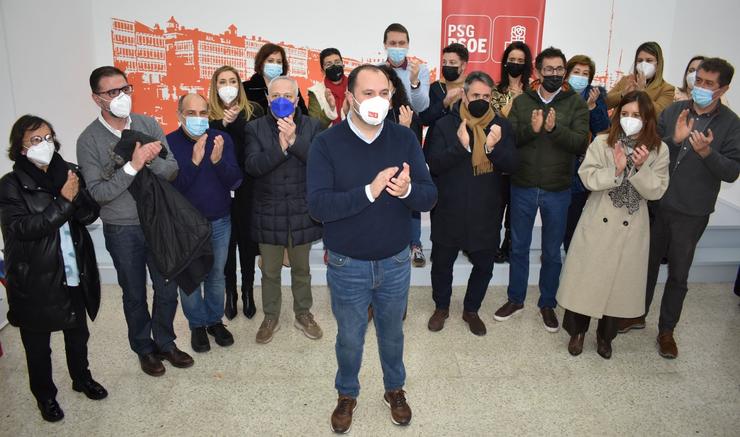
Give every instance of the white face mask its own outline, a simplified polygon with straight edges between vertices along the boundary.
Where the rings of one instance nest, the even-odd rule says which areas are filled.
[[[382,123],[385,119],[389,109],[390,101],[380,96],[375,96],[362,102],[355,110],[365,122],[371,125],[376,126]],[[354,102],[357,102],[356,98]]]
[[[650,79],[654,77],[656,70],[656,66],[651,63],[643,61],[639,63],[635,67],[637,71],[641,73],[648,79]]]
[[[643,126],[643,122],[639,118],[631,117],[620,117],[620,124],[626,136],[630,136],[634,135],[640,132]]]
[[[686,79],[687,85],[689,89],[693,88],[696,80],[696,71],[689,73],[686,75]]]
[[[112,100],[109,105],[110,111],[113,115],[119,118],[126,118],[130,115],[132,103],[131,97],[127,94],[120,92],[120,94]]]
[[[47,166],[51,162],[53,155],[55,151],[55,146],[53,142],[49,142],[44,140],[38,144],[31,147],[27,149],[26,158],[37,166],[40,167]]]
[[[222,101],[227,105],[231,103],[238,95],[238,88],[234,86],[228,85],[222,87],[218,89],[218,94]]]

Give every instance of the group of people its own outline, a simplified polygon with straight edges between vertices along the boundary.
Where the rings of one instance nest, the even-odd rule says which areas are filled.
[[[396,22],[382,34],[388,61],[382,65],[363,64],[347,74],[340,51],[327,47],[319,56],[325,79],[308,89],[308,105],[291,75],[285,49],[267,42],[255,57],[254,75],[245,82],[230,65],[215,70],[207,94],[182,94],[177,105],[179,127],[166,135],[154,118],[131,112],[133,89],[124,72],[110,65],[94,69],[89,79],[92,100],[101,112],[77,138],[77,166],[62,159],[52,123],[31,114],[20,117],[11,129],[9,155],[15,167],[0,180],[0,218],[5,245],[10,323],[19,327],[27,358],[30,385],[44,420],[57,421],[64,417],[51,376],[50,332],[63,330],[72,388],[95,400],[108,393],[91,375],[87,359],[87,315],[94,320],[100,304],[100,284],[94,248],[85,226],[101,218],[106,246],[119,278],[130,345],[146,375],[163,376],[165,360],[178,369],[193,366],[194,359],[176,346],[173,324],[179,297],[190,328],[192,351],[207,352],[212,341],[225,348],[235,342],[222,320],[238,316],[237,259],[241,270],[242,313],[251,319],[256,313],[253,291],[256,256],[261,272],[263,318],[255,342],[268,344],[281,326],[281,270],[290,267],[295,327],[314,340],[324,334],[313,316],[309,255],[312,243],[323,239],[332,311],[337,323],[337,405],[330,418],[334,432],[349,432],[360,389],[358,378],[368,323],[375,323],[387,403],[394,424],[409,425],[412,414],[405,397],[404,332],[411,267],[427,263],[420,241],[420,212],[431,211],[431,280],[435,309],[428,322],[429,331],[441,331],[449,317],[454,265],[461,250],[472,264],[461,316],[472,333],[481,337],[488,331],[479,313],[497,262],[510,262],[507,300],[492,316],[502,323],[523,311],[528,281],[532,235],[538,210],[542,223],[539,312],[548,333],[560,330],[555,307],[564,307],[563,326],[570,336],[567,350],[579,356],[591,318],[597,318],[597,353],[608,360],[616,334],[645,327],[661,262],[669,264],[661,306],[657,342],[660,355],[673,359],[679,354],[673,334],[681,313],[693,253],[713,211],[721,181],[734,182],[740,172],[740,119],[722,102],[735,70],[724,59],[696,57],[688,63],[682,88],[675,88],[663,79],[663,55],[658,43],[646,42],[637,49],[631,71],[609,91],[592,83],[596,64],[584,54],[567,59],[560,49],[548,47],[534,57],[526,43],[514,42],[504,51],[499,84],[483,71],[470,71],[468,50],[456,42],[442,49],[441,78],[431,84],[427,67],[408,56],[409,32]],[[155,290],[151,312],[147,299],[147,270]]]

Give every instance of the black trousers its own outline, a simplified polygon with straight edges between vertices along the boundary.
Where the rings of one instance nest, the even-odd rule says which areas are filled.
[[[571,202],[569,206],[565,233],[563,245],[566,252],[568,251],[570,244],[587,199],[589,193],[584,191],[585,192],[580,192],[572,193],[571,198]]]
[[[258,244],[252,241],[250,234],[250,221],[247,215],[249,211],[233,212],[234,208],[246,207],[241,202],[237,203],[237,197],[232,208],[232,229],[229,246],[227,260],[224,268],[225,280],[225,288],[227,292],[236,293],[237,287],[236,269],[237,251],[238,248],[242,284],[241,288],[243,295],[253,289],[255,270],[255,257],[259,255],[259,249]]]
[[[20,328],[21,339],[25,349],[31,392],[38,401],[42,401],[56,397],[57,389],[52,378],[52,370],[50,340],[51,331],[36,331]],[[63,331],[64,336],[67,365],[71,380],[81,382],[91,379],[91,375],[89,369],[87,344],[89,337],[86,312],[80,291],[77,287],[70,287],[74,309],[78,316],[78,325]]]
[[[591,317],[568,310],[566,310],[563,317],[563,328],[572,336],[579,334],[585,334],[588,330],[590,323]],[[599,321],[597,327],[597,335],[604,340],[611,342],[617,336],[617,324],[618,318],[604,315]]]
[[[437,309],[449,309],[452,290],[453,270],[460,248],[443,246],[433,242],[432,249],[433,259],[431,273],[433,299]],[[477,312],[486,294],[488,286],[493,275],[494,260],[497,248],[468,252],[468,257],[473,266],[468,282],[466,294],[464,300],[464,312]]]
[[[646,305],[645,314],[648,313],[653,297],[662,258],[666,257],[668,261],[668,276],[665,286],[660,309],[659,331],[673,330],[679,321],[685,297],[688,290],[687,282],[696,247],[708,223],[709,216],[691,216],[657,207],[653,207],[654,219],[650,229],[650,248],[646,294]]]

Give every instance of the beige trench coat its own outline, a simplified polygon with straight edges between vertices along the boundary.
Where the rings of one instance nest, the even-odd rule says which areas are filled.
[[[653,150],[639,170],[626,176],[641,196],[639,209],[630,216],[626,207],[615,208],[608,193],[610,189],[619,186],[624,176],[615,177],[616,170],[612,148],[606,144],[607,135],[600,135],[594,139],[578,172],[586,188],[591,191],[576,229],[563,267],[557,297],[559,304],[565,309],[599,319],[604,315],[628,318],[642,316],[645,311],[645,300],[650,233],[647,200],[659,200],[666,190],[669,182],[669,155],[668,148],[663,142],[658,151]]]

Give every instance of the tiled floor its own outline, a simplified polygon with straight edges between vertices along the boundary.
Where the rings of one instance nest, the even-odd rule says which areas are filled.
[[[433,307],[430,288],[412,288],[406,331],[407,392],[414,415],[410,428],[395,428],[382,401],[382,379],[372,327],[369,331],[361,380],[363,387],[351,434],[367,436],[406,435],[463,436],[558,435],[568,436],[653,435],[740,435],[740,299],[730,291],[730,284],[692,284],[677,335],[680,357],[669,361],[657,355],[655,344],[656,311],[651,312],[648,329],[619,336],[614,342],[614,356],[609,362],[596,355],[594,333],[589,333],[583,355],[572,358],[566,351],[567,333],[549,334],[543,329],[535,307],[537,290],[531,287],[524,313],[505,323],[494,322],[491,314],[504,300],[505,288],[492,286],[481,312],[488,327],[488,335],[479,339],[468,332],[460,316],[463,289],[455,289],[451,317],[442,333],[430,333],[425,326]],[[107,399],[93,402],[72,390],[65,363],[62,334],[53,335],[54,378],[59,388],[58,400],[67,414],[62,423],[43,423],[29,390],[24,356],[17,329],[8,326],[0,332],[5,355],[0,360],[0,436],[73,435],[77,436],[140,435],[187,436],[256,435],[329,435],[329,417],[337,398],[333,388],[335,323],[331,313],[326,287],[314,288],[314,311],[326,334],[323,339],[312,342],[292,327],[291,299],[286,289],[281,330],[269,345],[258,345],[253,341],[262,316],[248,320],[241,315],[228,324],[237,341],[226,349],[214,345],[210,353],[195,355],[196,366],[182,370],[167,365],[167,374],[155,379],[140,372],[135,355],[129,350],[118,287],[106,285],[99,319],[91,325],[90,356],[92,374],[111,392]],[[181,311],[175,320],[181,349],[190,352],[188,329]]]

